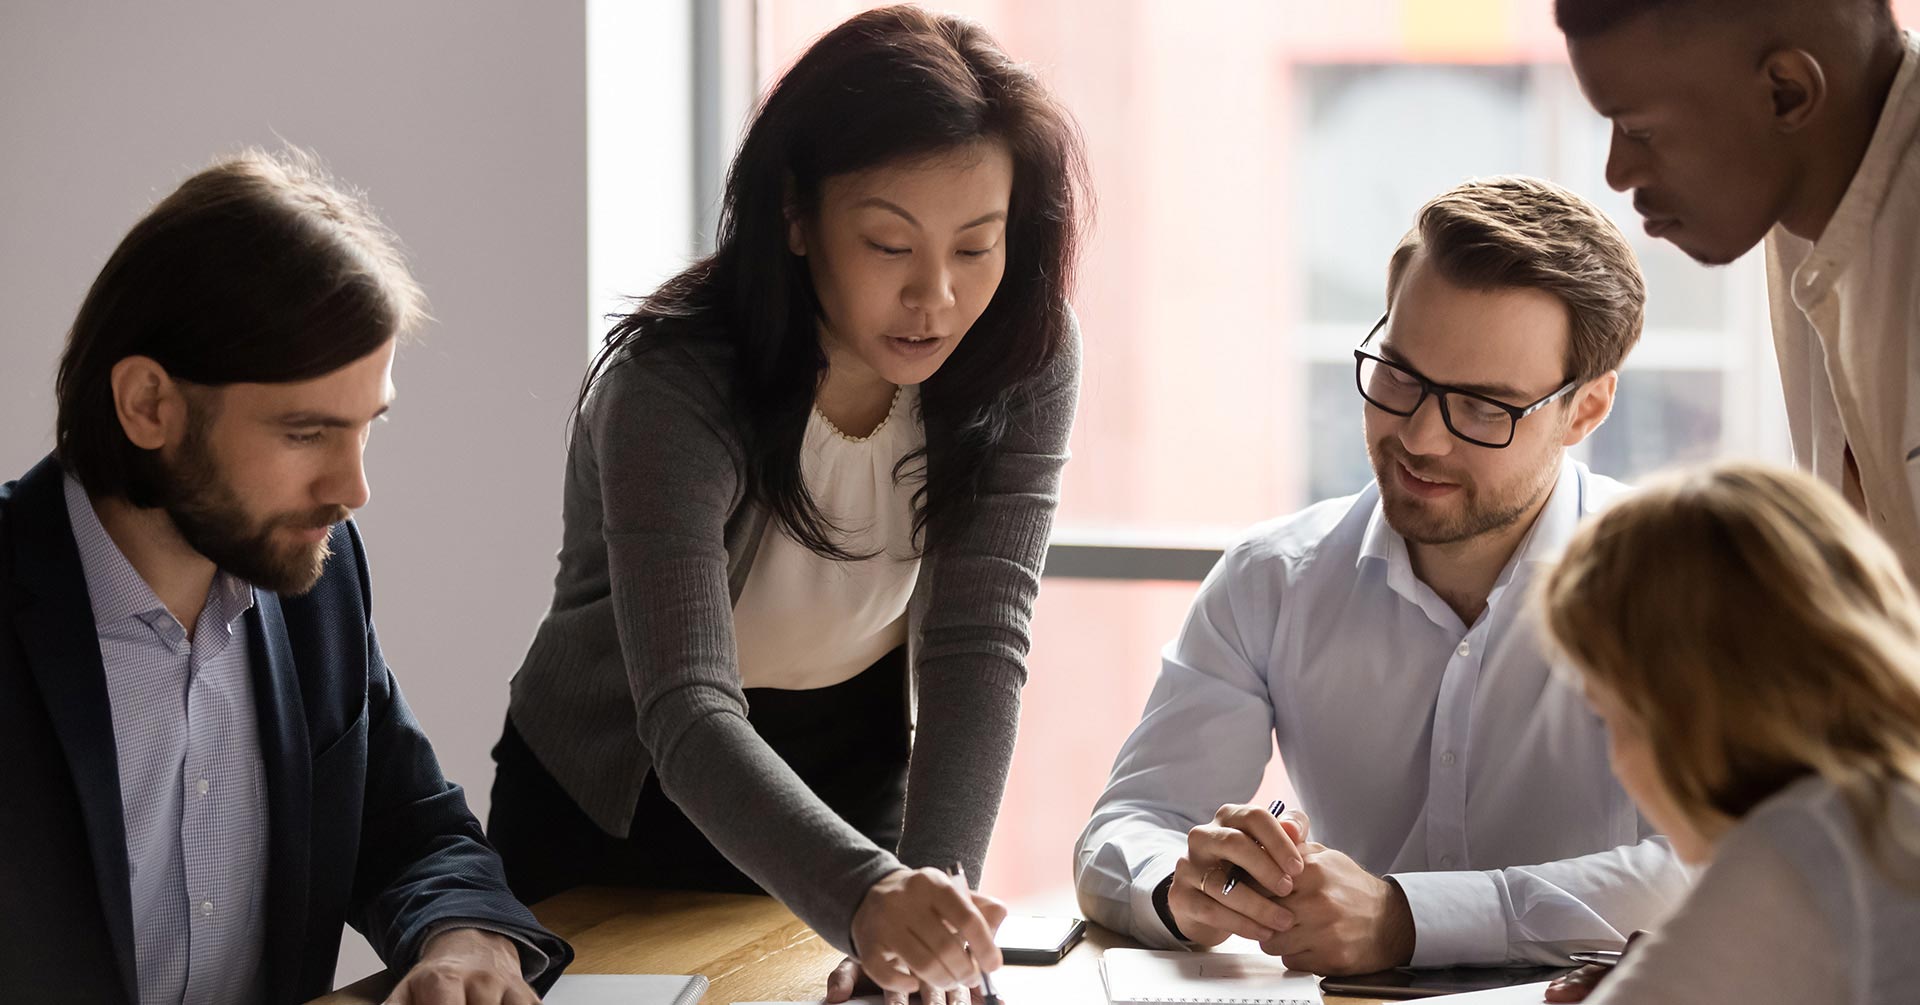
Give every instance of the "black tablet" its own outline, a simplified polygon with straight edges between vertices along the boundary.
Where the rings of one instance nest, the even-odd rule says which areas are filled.
[[[1392,999],[1411,999],[1500,988],[1552,980],[1574,968],[1546,967],[1474,968],[1460,967],[1439,969],[1399,968],[1362,975],[1323,978],[1321,986],[1324,993]]]

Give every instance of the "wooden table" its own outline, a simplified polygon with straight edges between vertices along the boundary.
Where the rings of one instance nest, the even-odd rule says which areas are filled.
[[[584,888],[556,896],[533,908],[544,925],[570,942],[577,952],[571,973],[705,974],[711,982],[706,1005],[761,1001],[821,1001],[827,975],[842,956],[772,898],[747,895]],[[1063,962],[1051,967],[1009,967],[996,974],[997,989],[1009,1005],[1105,1005],[1106,998],[1097,967],[1098,955],[1107,948],[1132,944],[1122,937],[1090,924],[1088,936]],[[368,1005],[379,1002],[392,983],[382,972],[318,1000],[314,1005]],[[1329,1005],[1377,1005],[1377,1000],[1329,996]]]

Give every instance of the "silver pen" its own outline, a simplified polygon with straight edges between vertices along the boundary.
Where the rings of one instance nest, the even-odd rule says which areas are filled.
[[[980,969],[977,961],[974,957],[970,943],[963,943],[970,959],[980,973],[984,1005],[1002,1005],[993,987],[990,976],[986,971]],[[956,862],[949,873],[959,880],[964,890],[970,891],[962,864]]]
[[[1239,866],[1235,865],[1230,868],[1222,886],[1221,895],[1223,897],[1231,893],[1236,887],[1245,874]],[[1269,806],[1270,815],[1278,819],[1285,811],[1285,802],[1281,799],[1275,799]]]

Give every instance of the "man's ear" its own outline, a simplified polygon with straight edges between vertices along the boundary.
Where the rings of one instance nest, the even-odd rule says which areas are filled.
[[[1563,446],[1572,447],[1583,441],[1602,425],[1610,414],[1615,398],[1618,380],[1618,371],[1608,371],[1573,392],[1573,417],[1563,441]]]
[[[1813,55],[1802,49],[1781,49],[1768,54],[1762,61],[1761,68],[1768,84],[1775,128],[1781,132],[1789,134],[1799,132],[1818,116],[1828,97],[1828,84],[1822,67]]]
[[[123,358],[110,371],[110,384],[117,417],[126,436],[137,447],[150,450],[160,449],[170,442],[177,442],[183,437],[189,423],[189,410],[183,389],[159,363],[149,357],[137,355]]]

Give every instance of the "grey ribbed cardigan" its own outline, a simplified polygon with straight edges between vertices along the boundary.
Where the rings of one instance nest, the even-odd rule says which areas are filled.
[[[917,712],[899,850],[880,849],[827,807],[749,725],[731,617],[768,516],[745,498],[744,455],[730,403],[731,349],[724,342],[675,339],[626,355],[607,370],[589,393],[571,441],[563,497],[564,531],[553,600],[511,685],[510,716],[541,763],[604,831],[625,837],[646,775],[656,771],[664,791],[730,860],[841,951],[852,952],[850,921],[871,884],[903,863],[913,867],[965,864],[971,877],[980,875],[1015,741],[1029,630],[1077,397],[1080,356],[1077,328],[1068,348],[1017,404],[1002,451],[982,477],[977,515],[960,540],[933,542],[909,604],[909,655]],[[931,437],[928,466],[939,465],[938,437]]]

